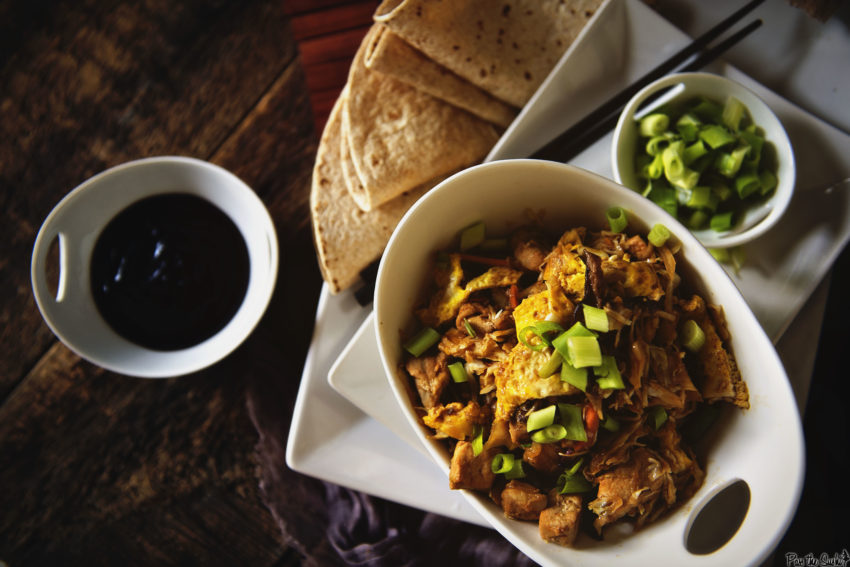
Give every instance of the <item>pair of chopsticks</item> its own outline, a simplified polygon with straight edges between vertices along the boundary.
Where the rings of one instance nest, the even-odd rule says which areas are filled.
[[[615,126],[623,108],[633,96],[648,84],[672,72],[688,72],[698,70],[712,62],[726,51],[760,26],[763,22],[757,19],[713,47],[706,47],[735,24],[765,0],[752,0],[746,4],[625,89],[620,92],[558,136],[532,154],[531,158],[567,162],[592,144]],[[694,59],[680,68],[676,69],[694,55]]]

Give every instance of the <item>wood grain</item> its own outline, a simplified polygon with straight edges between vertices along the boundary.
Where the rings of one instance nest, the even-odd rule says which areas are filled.
[[[0,75],[0,237],[4,243],[0,265],[0,482],[6,488],[0,498],[0,558],[12,565],[74,564],[281,565],[299,561],[299,556],[282,542],[280,531],[259,497],[254,447],[258,438],[245,409],[245,376],[257,374],[256,364],[298,376],[306,347],[304,335],[289,348],[273,348],[288,314],[312,320],[320,281],[309,236],[307,198],[316,138],[305,80],[286,12],[279,2],[257,0],[249,2],[112,2],[58,3],[50,9],[20,1],[0,3],[0,13],[15,20],[0,19],[0,37],[16,37],[16,42],[4,41]],[[300,284],[313,289],[293,302],[275,302],[257,333],[264,348],[250,341],[218,365],[190,376],[165,380],[141,380],[110,373],[84,361],[55,340],[37,312],[29,287],[29,254],[40,222],[66,192],[95,172],[130,159],[163,154],[187,155],[209,159],[233,171],[255,189],[269,208],[281,239],[282,261],[297,259],[305,268]],[[282,298],[294,287],[284,283]]]

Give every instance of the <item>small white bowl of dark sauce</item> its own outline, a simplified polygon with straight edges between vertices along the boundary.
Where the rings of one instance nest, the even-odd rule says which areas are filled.
[[[63,343],[80,356],[104,368],[127,375],[151,378],[178,376],[206,368],[228,355],[246,339],[267,309],[275,284],[278,266],[278,244],[272,218],[252,189],[231,173],[211,163],[184,157],[156,157],[125,163],[98,174],[71,191],[46,218],[35,241],[31,267],[32,284],[37,305],[49,327]],[[51,281],[52,263],[58,247],[58,281]]]

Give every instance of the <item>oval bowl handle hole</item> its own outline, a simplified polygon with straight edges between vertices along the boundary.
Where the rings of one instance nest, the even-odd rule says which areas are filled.
[[[750,503],[750,489],[746,481],[738,479],[720,490],[702,505],[689,527],[685,537],[685,547],[691,553],[697,555],[705,555],[715,552],[732,539],[746,517]]]
[[[52,297],[59,300],[59,289],[61,269],[60,250],[60,236],[56,235],[51,241],[48,247],[45,262],[45,271],[44,275],[46,284],[49,292]]]

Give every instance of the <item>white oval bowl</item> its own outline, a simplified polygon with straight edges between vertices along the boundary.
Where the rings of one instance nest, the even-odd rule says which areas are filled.
[[[222,359],[242,343],[259,321],[268,305],[275,285],[278,266],[278,246],[274,225],[268,211],[252,189],[234,175],[219,166],[193,158],[165,156],[137,160],[114,167],[94,176],[74,189],[57,204],[42,224],[34,245],[31,267],[31,280],[38,307],[47,324],[58,338],[76,354],[106,369],[135,377],[160,378],[182,375],[202,369]],[[175,192],[188,193],[207,199],[231,218],[244,238],[250,260],[249,281],[243,302],[229,323],[207,340],[188,348],[170,351],[151,350],[129,341],[117,334],[100,315],[91,292],[90,263],[93,248],[101,231],[118,213],[133,203],[150,196]],[[60,273],[57,292],[52,292],[46,276],[49,250],[54,241],[58,241]]]
[[[704,485],[694,497],[677,510],[639,532],[626,536],[621,529],[611,529],[603,542],[582,543],[576,548],[564,548],[542,541],[536,523],[507,520],[500,509],[484,495],[463,491],[475,509],[511,542],[538,563],[545,565],[609,565],[622,561],[632,565],[756,565],[767,557],[788,527],[798,502],[803,480],[804,450],[801,423],[793,393],[776,351],[732,281],[696,238],[670,215],[639,194],[595,174],[572,166],[537,160],[505,160],[476,166],[457,174],[437,186],[416,203],[403,218],[391,238],[380,263],[374,303],[377,339],[384,370],[403,413],[436,463],[445,471],[447,491],[450,456],[442,444],[430,438],[418,419],[406,380],[398,371],[403,358],[399,332],[413,322],[412,311],[432,267],[433,253],[449,245],[461,229],[482,219],[494,233],[523,222],[523,210],[543,211],[546,227],[558,234],[571,226],[606,227],[606,209],[618,205],[629,212],[629,231],[645,233],[654,223],[664,223],[683,246],[677,258],[682,270],[707,301],[724,307],[737,361],[749,388],[751,408],[745,411],[730,411],[718,425],[709,452]],[[751,489],[751,502],[746,518],[735,536],[724,546],[710,555],[693,555],[684,548],[685,533],[697,512],[720,488],[737,479],[744,479]]]
[[[650,84],[635,94],[622,111],[614,132],[611,153],[612,165],[615,181],[638,191],[643,187],[636,177],[634,163],[638,130],[636,118],[662,103],[702,96],[723,103],[728,96],[734,96],[746,106],[754,123],[764,131],[766,147],[775,151],[777,186],[770,198],[746,208],[740,221],[729,231],[717,232],[710,229],[694,230],[695,236],[708,248],[726,248],[741,245],[762,235],[775,225],[786,211],[794,191],[796,180],[796,171],[793,148],[782,124],[770,107],[757,95],[739,83],[725,77],[709,73],[681,73],[663,77]],[[674,89],[643,109],[641,107],[648,98],[667,89]]]

